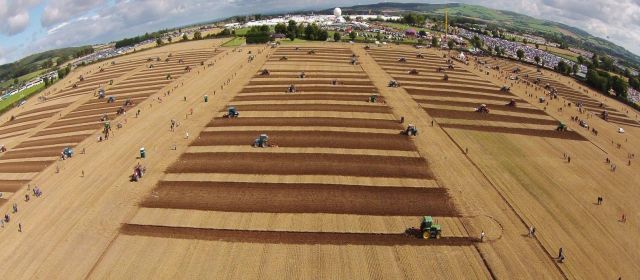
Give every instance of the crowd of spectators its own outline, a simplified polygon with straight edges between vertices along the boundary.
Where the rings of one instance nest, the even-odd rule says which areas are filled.
[[[505,56],[517,59],[517,51],[522,50],[524,54],[523,60],[532,63],[536,63],[535,59],[536,55],[540,60],[540,64],[545,67],[553,69],[562,61],[563,61],[571,67],[573,67],[574,62],[558,56],[525,44],[485,35],[460,28],[459,31],[459,35],[469,40],[471,40],[474,36],[478,36],[482,41],[487,49],[495,50],[497,46]],[[579,72],[585,73],[588,69],[583,65],[579,65]]]

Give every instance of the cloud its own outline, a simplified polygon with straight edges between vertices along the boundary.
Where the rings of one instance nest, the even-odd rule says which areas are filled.
[[[46,32],[38,39],[28,45],[25,54],[61,47],[111,41],[161,29],[237,15],[290,11],[324,8],[381,2],[382,0],[310,0],[303,1],[291,0],[106,0],[48,0],[40,21]],[[640,54],[640,3],[636,0],[458,0],[456,2],[479,5],[526,14],[538,18],[556,21],[580,28],[598,37],[606,38],[629,49],[633,52]],[[18,33],[25,29],[29,21],[28,9],[45,0],[0,0],[0,33],[9,35]],[[399,2],[433,2],[435,1],[404,0]]]
[[[41,24],[45,27],[49,27],[66,21],[100,6],[104,5],[108,0],[50,0],[44,10],[41,19]]]
[[[14,1],[4,0],[0,0],[0,33],[2,34],[11,36],[22,32],[28,27],[30,18],[29,11],[30,8],[40,3],[41,0],[18,0]]]

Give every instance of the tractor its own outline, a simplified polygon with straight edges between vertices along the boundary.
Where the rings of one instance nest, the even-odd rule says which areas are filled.
[[[306,78],[306,75],[304,71],[300,73],[299,78],[302,79]]]
[[[606,121],[608,121],[608,119],[609,115],[607,110],[603,110],[601,114],[601,118]]]
[[[416,58],[424,58],[424,55],[421,53],[420,53],[416,55]]]
[[[63,158],[63,159],[70,158],[72,157],[74,152],[73,153],[73,149],[69,147],[65,147],[67,148],[64,148],[62,152]]]
[[[400,84],[395,80],[391,80],[390,82],[389,80],[388,87],[393,87],[395,88],[400,87]]]
[[[254,142],[253,147],[258,148],[264,148],[268,147],[268,140],[269,138],[267,134],[260,134],[258,138],[256,138]]]
[[[414,68],[413,70],[412,68],[409,72],[410,75],[417,75],[419,74],[418,70]]]
[[[401,134],[409,136],[417,136],[418,132],[418,130],[414,124],[408,124],[407,128],[401,132]]]
[[[109,97],[108,98],[107,103],[114,103],[115,101],[115,97],[111,96]]]
[[[515,99],[511,99],[511,100],[510,102],[506,104],[506,106],[511,107],[516,107],[516,103]]]
[[[448,81],[449,80],[449,76],[446,74],[444,74],[443,79],[444,81]]]
[[[482,104],[474,110],[476,111],[475,112],[488,114],[489,112],[489,110],[486,104]]]
[[[441,230],[442,232],[441,225],[433,223],[433,218],[430,216],[424,216],[421,223],[420,228],[420,230],[422,234],[422,238],[425,239],[433,239],[431,238],[439,239],[441,236]]]
[[[296,91],[296,86],[292,84],[287,88],[287,92],[290,93],[295,93]]]
[[[402,57],[398,59],[398,62],[405,63],[407,62],[406,58],[404,57]]]
[[[368,102],[372,103],[376,103],[377,101],[377,97],[379,97],[375,94],[374,94],[370,96]]]
[[[270,75],[270,71],[267,69],[263,69],[260,74],[262,76],[266,76]]]
[[[557,127],[556,130],[559,131],[567,131],[567,127],[564,123],[560,122]]]
[[[98,99],[103,99],[105,96],[105,90],[102,88],[101,87],[98,91]]]
[[[223,116],[223,117],[228,118],[237,118],[239,115],[239,113],[235,107],[232,106],[228,108],[228,113]]]
[[[503,85],[500,89],[501,92],[508,92],[510,91],[510,87],[509,87],[505,85]]]

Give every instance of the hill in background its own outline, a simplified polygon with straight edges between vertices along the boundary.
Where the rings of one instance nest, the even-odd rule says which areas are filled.
[[[560,23],[538,19],[525,15],[513,12],[487,8],[482,6],[454,3],[446,5],[442,4],[407,3],[384,3],[356,6],[341,8],[345,14],[370,13],[379,13],[398,14],[410,12],[419,12],[438,19],[444,17],[444,10],[448,5],[449,19],[451,23],[457,20],[470,20],[489,25],[495,25],[512,32],[525,33],[540,36],[550,41],[557,42],[564,42],[571,46],[597,53],[604,53],[619,58],[636,67],[640,66],[640,57],[632,53],[624,48],[604,39],[593,36],[583,30]],[[331,10],[325,10],[324,12],[331,12]]]

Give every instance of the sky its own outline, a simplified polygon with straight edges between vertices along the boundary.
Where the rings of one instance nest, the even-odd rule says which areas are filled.
[[[108,42],[166,28],[230,17],[234,15],[279,12],[306,9],[330,8],[382,2],[382,0],[216,0],[212,1],[198,0],[0,0],[0,64],[12,62],[30,54],[57,48]],[[454,2],[480,5],[492,8],[517,12],[538,18],[556,21],[582,29],[595,36],[607,39],[626,48],[636,54],[640,53],[640,0],[459,0]],[[443,3],[445,1],[434,1],[407,0],[398,2]]]

